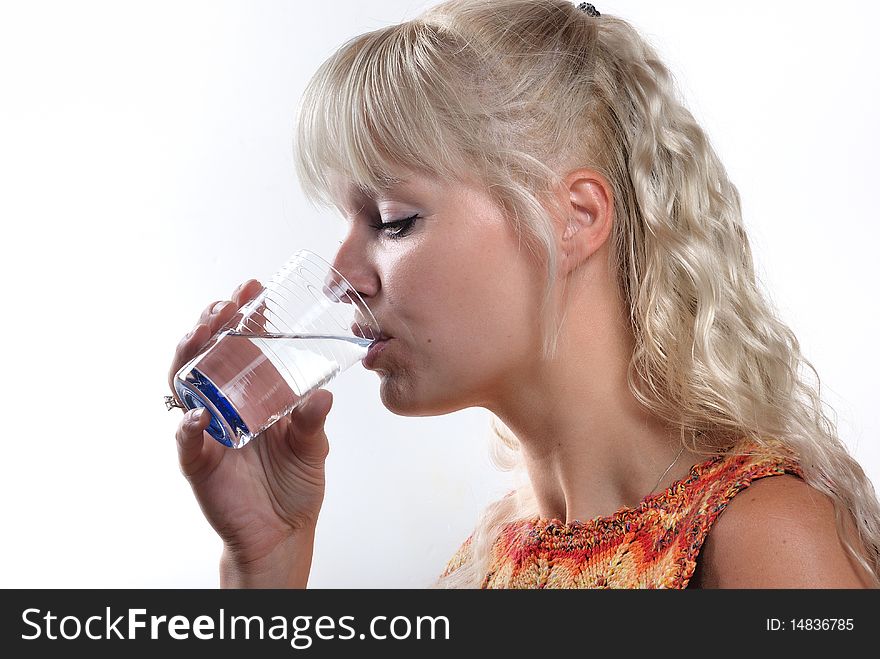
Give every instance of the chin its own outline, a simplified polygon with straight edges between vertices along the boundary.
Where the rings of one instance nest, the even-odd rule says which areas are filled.
[[[447,396],[438,395],[436,391],[431,395],[420,394],[409,387],[401,386],[394,376],[383,372],[380,388],[380,395],[383,406],[395,415],[409,417],[441,416],[464,409],[469,406],[458,404]]]

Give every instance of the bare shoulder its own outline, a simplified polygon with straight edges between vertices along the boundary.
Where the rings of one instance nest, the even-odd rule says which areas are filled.
[[[699,568],[699,588],[863,588],[872,586],[871,577],[851,558],[837,535],[833,504],[830,498],[795,476],[786,474],[759,479],[732,498],[727,507],[718,517],[708,535],[697,561]]]

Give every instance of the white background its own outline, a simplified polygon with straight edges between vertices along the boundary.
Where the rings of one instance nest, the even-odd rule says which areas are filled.
[[[427,3],[398,0],[335,0],[331,2],[5,2],[0,5],[0,257],[5,308],[2,347],[3,452],[0,587],[214,587],[220,547],[177,468],[173,435],[180,413],[165,411],[166,373],[174,347],[205,306],[250,277],[267,278],[293,251],[304,246],[331,257],[344,230],[341,221],[306,204],[294,175],[290,149],[295,108],[309,76],[339,44],[358,33],[415,16]],[[642,29],[674,71],[697,119],[706,127],[740,192],[761,279],[822,377],[825,399],[838,411],[841,435],[874,482],[880,481],[876,392],[878,317],[878,90],[875,3],[638,1],[597,2],[600,11],[626,18]],[[326,426],[333,445],[310,585],[317,587],[420,587],[431,582],[472,526],[482,506],[504,491],[505,477],[493,471],[487,457],[488,415],[477,408],[438,418],[397,418],[380,405],[376,375],[355,366],[330,385],[337,399]]]

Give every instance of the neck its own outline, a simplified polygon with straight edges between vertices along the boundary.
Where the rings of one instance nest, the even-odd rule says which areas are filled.
[[[559,336],[559,350],[554,359],[525,365],[520,373],[511,377],[502,395],[489,408],[514,432],[520,441],[541,516],[570,522],[608,515],[625,506],[635,507],[642,498],[685,476],[692,465],[703,457],[684,450],[677,433],[638,403],[627,384],[627,371],[634,344],[628,327],[617,319],[626,318],[610,284],[604,288],[592,283],[571,303]]]

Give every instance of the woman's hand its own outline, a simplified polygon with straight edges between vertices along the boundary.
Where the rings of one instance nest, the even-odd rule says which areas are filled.
[[[227,583],[270,585],[305,585],[310,567],[313,535],[324,496],[324,462],[330,448],[323,425],[332,404],[332,392],[322,389],[315,391],[304,405],[275,423],[258,438],[239,449],[226,448],[204,431],[210,419],[210,413],[191,410],[185,414],[176,432],[180,468],[190,484],[205,516],[224,542],[223,573]],[[251,279],[236,290],[231,301],[218,301],[208,306],[191,332],[178,344],[169,374],[169,384],[180,368],[200,351],[216,331],[230,322],[242,306],[256,297],[262,289],[259,282]]]

